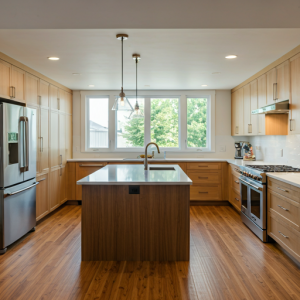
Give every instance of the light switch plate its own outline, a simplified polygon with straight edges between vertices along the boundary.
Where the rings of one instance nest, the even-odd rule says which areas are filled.
[[[226,152],[226,146],[222,145],[223,146],[220,146],[219,150],[220,148],[220,152]]]
[[[283,157],[283,149],[280,149],[280,157]]]

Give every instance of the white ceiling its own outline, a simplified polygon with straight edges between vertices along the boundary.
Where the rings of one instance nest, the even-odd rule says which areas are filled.
[[[132,29],[128,30],[104,29],[91,30],[0,30],[0,51],[64,85],[72,89],[89,89],[88,84],[94,84],[96,89],[119,89],[121,85],[121,43],[115,37],[116,33],[123,32],[129,34],[129,39],[124,42],[124,89],[135,89],[135,64],[130,55],[136,52],[140,54],[142,59],[139,65],[139,89],[199,89],[203,83],[209,85],[204,89],[231,89],[295,47],[300,44],[300,29],[182,29],[178,30],[170,29]],[[224,59],[227,54],[236,54],[239,58],[232,60]],[[48,61],[49,56],[60,56],[60,61]],[[76,72],[82,74],[78,77],[71,74]],[[222,72],[216,76],[212,72]]]
[[[0,18],[0,28],[5,29],[19,28],[34,29],[65,29],[134,28],[241,28],[300,28],[300,5],[299,0],[195,0],[150,0],[146,1],[136,0],[32,0],[7,0],[1,1]]]

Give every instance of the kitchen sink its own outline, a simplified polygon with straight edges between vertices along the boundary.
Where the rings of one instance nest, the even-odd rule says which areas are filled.
[[[170,170],[175,171],[175,168],[173,167],[149,167],[150,172],[151,170],[155,171],[153,170],[160,171],[166,171]]]

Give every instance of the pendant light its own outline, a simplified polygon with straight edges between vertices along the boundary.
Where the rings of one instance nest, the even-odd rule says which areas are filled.
[[[128,35],[126,34],[117,34],[116,37],[119,40],[121,40],[121,48],[122,66],[122,82],[121,91],[119,95],[119,96],[116,97],[115,102],[113,106],[112,110],[126,111],[130,111],[133,112],[133,108],[130,103],[126,97],[124,92],[123,89],[123,41],[128,39]]]
[[[132,56],[136,64],[136,103],[134,108],[134,112],[131,114],[131,118],[143,118],[144,116],[140,108],[138,103],[137,90],[137,76],[138,78],[137,67],[138,63],[141,58],[139,54],[133,54]]]

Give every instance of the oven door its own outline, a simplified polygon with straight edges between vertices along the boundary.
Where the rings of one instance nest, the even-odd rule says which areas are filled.
[[[240,178],[241,191],[242,205],[242,211],[246,215],[257,225],[262,229],[266,229],[266,186],[259,183],[252,182],[248,179]],[[244,202],[247,207],[243,206],[243,199],[247,193],[247,203],[245,200]],[[247,187],[247,192],[245,191]]]
[[[245,181],[240,178],[240,187],[241,205],[241,211],[250,218],[251,216],[250,210],[250,206],[248,194],[248,185]]]

